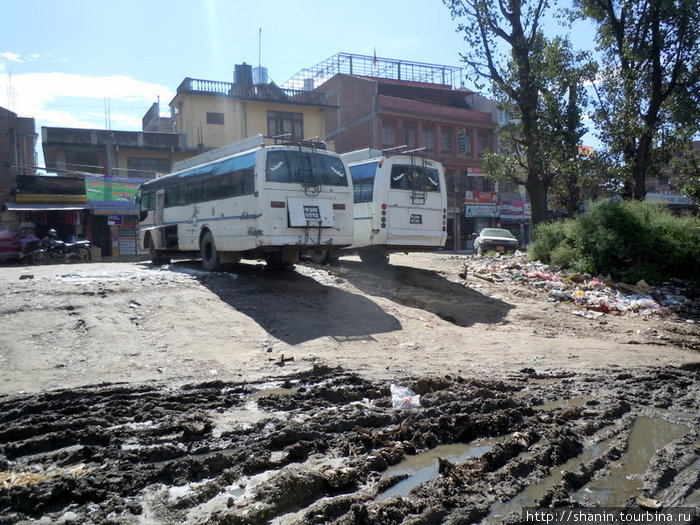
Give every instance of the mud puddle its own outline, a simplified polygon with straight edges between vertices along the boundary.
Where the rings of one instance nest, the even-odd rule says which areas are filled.
[[[620,498],[633,493],[669,505],[694,504],[700,484],[700,440],[697,415],[700,411],[700,375],[696,366],[599,375],[555,377],[528,369],[503,381],[488,381],[454,376],[393,379],[420,394],[420,408],[393,409],[389,384],[376,384],[343,370],[318,367],[310,372],[274,378],[259,384],[214,381],[177,386],[156,383],[107,385],[0,397],[0,523],[201,524],[271,523],[284,524],[329,523],[333,524],[478,523],[515,514],[530,501],[541,507],[579,504],[581,494],[601,495],[594,501],[611,504],[619,499],[611,490],[633,482]]]
[[[492,450],[497,443],[501,442],[504,438],[478,440],[476,443],[466,444],[457,443],[446,445],[440,445],[430,450],[407,458],[399,464],[390,467],[382,474],[382,479],[405,478],[379,494],[375,501],[383,501],[395,495],[404,496],[420,484],[438,477],[441,469],[441,465],[445,466],[462,464],[467,458],[477,458]]]

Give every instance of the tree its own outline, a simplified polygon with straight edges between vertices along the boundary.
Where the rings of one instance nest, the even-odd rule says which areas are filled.
[[[700,14],[695,0],[573,0],[578,16],[593,19],[598,25],[598,46],[604,66],[595,85],[598,96],[594,118],[597,125],[611,172],[619,182],[623,197],[643,200],[646,193],[646,178],[681,154],[679,147],[687,150],[688,143],[700,130]]]
[[[487,82],[509,120],[499,131],[500,152],[485,157],[484,170],[493,177],[506,179],[525,186],[530,200],[533,225],[548,220],[548,200],[550,189],[564,171],[573,172],[565,166],[577,157],[577,146],[582,133],[580,108],[582,103],[581,70],[575,63],[580,59],[563,39],[548,41],[541,30],[542,19],[549,4],[548,0],[444,0],[455,18],[461,19],[458,30],[464,33],[470,51],[461,55],[470,76],[478,83]]]

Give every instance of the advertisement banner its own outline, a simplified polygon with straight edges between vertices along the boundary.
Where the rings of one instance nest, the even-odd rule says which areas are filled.
[[[465,191],[465,204],[498,204],[498,193],[494,192],[472,191]]]
[[[531,210],[529,202],[521,201],[509,201],[505,200],[501,201],[500,212],[500,217],[507,219],[531,219]]]
[[[495,218],[499,217],[499,206],[495,204],[494,205],[482,204],[467,204],[465,207],[465,217],[490,217]]]
[[[88,205],[93,209],[106,208],[137,212],[135,201],[136,192],[143,181],[140,179],[111,177],[107,176],[102,177],[94,176],[96,177],[85,176],[85,186]]]

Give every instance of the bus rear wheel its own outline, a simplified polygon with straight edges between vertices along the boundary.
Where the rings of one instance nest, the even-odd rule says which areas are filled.
[[[207,231],[202,238],[200,246],[201,258],[203,267],[208,271],[219,271],[222,266],[219,253],[216,247],[212,233]]]
[[[389,261],[389,255],[382,250],[374,249],[366,249],[364,250],[358,250],[358,254],[362,262],[369,265],[381,266],[388,265]]]

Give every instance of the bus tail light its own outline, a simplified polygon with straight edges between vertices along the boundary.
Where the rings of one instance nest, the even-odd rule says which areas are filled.
[[[345,204],[343,203],[334,203],[333,205],[333,209],[336,210],[345,210],[346,208]]]
[[[271,201],[271,207],[274,208],[285,208],[286,206],[284,201]]]

